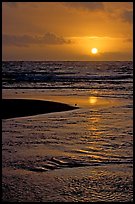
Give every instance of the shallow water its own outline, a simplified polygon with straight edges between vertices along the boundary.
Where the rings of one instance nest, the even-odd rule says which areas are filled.
[[[133,201],[133,195],[133,125],[132,76],[129,80],[123,75],[131,75],[131,64],[127,62],[122,73],[122,64],[119,70],[120,62],[116,64],[117,69],[110,70],[106,61],[105,71],[101,72],[101,64],[94,64],[94,67],[100,69],[98,73],[92,69],[92,75],[98,75],[98,80],[92,82],[92,78],[88,79],[83,82],[81,78],[76,77],[79,82],[71,82],[71,76],[67,83],[59,81],[58,84],[53,81],[53,88],[46,89],[51,84],[42,82],[42,88],[37,89],[39,84],[35,81],[36,89],[24,89],[21,82],[18,82],[22,89],[17,89],[17,82],[11,84],[10,89],[3,89],[3,98],[27,98],[40,99],[61,102],[78,106],[76,110],[58,113],[54,113],[4,120],[2,122],[2,135],[3,182],[4,200],[11,201],[39,201],[43,202],[56,201],[81,201],[92,202],[103,201],[107,202],[112,201]],[[99,72],[103,75],[114,76],[114,72],[118,76],[122,75],[123,79],[116,77],[110,83],[110,78],[104,77],[99,77]],[[83,68],[79,75],[87,76]],[[75,70],[71,68],[72,72],[76,72],[78,64],[74,64]],[[60,70],[60,65],[56,64],[55,70]],[[87,64],[87,73],[89,69],[90,64]],[[59,89],[60,84],[66,87]],[[30,83],[30,88],[32,88],[32,83]],[[111,63],[111,67],[115,65]],[[53,69],[55,65],[51,65]],[[22,84],[26,85],[26,81]],[[70,84],[73,83],[73,88]],[[4,88],[9,88],[9,85]]]
[[[64,201],[124,201],[132,201],[132,174],[133,156],[132,115],[132,101],[125,99],[98,97],[86,97],[81,96],[77,99],[73,96],[68,97],[57,94],[53,95],[53,91],[46,92],[42,92],[35,90],[34,94],[37,91],[37,98],[41,98],[45,95],[43,98],[47,100],[52,97],[54,101],[67,102],[71,105],[76,99],[78,106],[81,108],[71,111],[57,113],[45,114],[33,116],[3,120],[2,126],[3,128],[3,165],[4,169],[11,167],[17,170],[36,173],[45,173],[55,171],[55,175],[59,171],[68,169],[72,171],[68,173],[69,178],[64,177],[62,181],[61,175],[58,176],[58,186],[62,182],[63,187],[53,198],[46,197],[47,201],[51,200],[56,201],[60,199]],[[17,91],[18,97],[28,97],[26,96],[32,97],[31,90],[23,90],[23,94],[18,90],[7,90],[2,94],[8,97],[12,97],[15,96],[14,91]],[[88,189],[89,181],[89,175],[84,179],[83,173],[86,168],[88,172],[91,167],[90,172],[96,171],[96,176],[98,171],[101,171],[101,175],[96,177],[91,176],[91,181],[94,186],[92,192]],[[77,183],[72,181],[74,177],[72,174],[73,169],[78,169],[82,172],[82,176],[77,177]],[[61,196],[62,189],[66,187],[66,198]],[[103,189],[96,189],[96,185],[104,185]],[[74,186],[72,187],[76,189],[68,189],[67,183]],[[83,190],[79,190],[80,185],[84,188]],[[117,186],[117,178],[118,180],[118,186],[121,186],[119,190]],[[78,191],[85,191],[79,195]],[[93,195],[92,199],[88,194],[89,193]],[[107,187],[111,181],[111,187]],[[101,169],[93,170],[96,168],[100,168]],[[112,195],[113,191],[116,192]]]

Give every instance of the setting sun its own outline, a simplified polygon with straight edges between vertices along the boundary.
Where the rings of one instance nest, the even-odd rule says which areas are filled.
[[[91,50],[92,54],[97,54],[98,53],[98,49],[96,48],[92,48]]]

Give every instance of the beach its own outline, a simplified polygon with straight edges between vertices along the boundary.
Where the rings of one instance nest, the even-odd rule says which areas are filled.
[[[130,182],[129,176],[132,175],[132,171],[124,171],[125,166],[121,165],[118,168],[118,165],[112,165],[111,167],[99,166],[94,168],[92,167],[68,168],[56,170],[52,170],[44,172],[38,172],[26,171],[19,169],[14,169],[10,167],[3,171],[3,201],[8,202],[32,202],[75,202],[100,202],[101,200],[104,202],[127,202],[132,201],[132,186]],[[116,173],[116,168],[117,170],[117,176]],[[128,193],[128,195],[124,194]]]
[[[77,97],[73,95],[68,96],[67,90],[62,92],[50,90],[33,90],[7,89],[3,91],[3,102],[7,102],[6,110],[11,110],[11,106],[8,106],[9,102],[15,105],[12,110],[17,114],[12,116],[8,113],[2,121],[2,184],[2,198],[3,202],[78,202],[96,202],[100,201],[109,202],[129,202],[133,201],[133,194],[132,145],[132,137],[129,135],[124,136],[124,129],[129,127],[130,120],[126,121],[121,115],[124,111],[119,108],[127,106],[127,100],[97,97],[98,98],[82,96]],[[20,115],[19,110],[26,100],[27,102],[21,112],[23,112],[23,117],[19,117]],[[36,107],[30,116],[31,103],[33,103],[32,107]],[[125,110],[125,117],[130,113]],[[115,136],[113,127],[117,128]],[[100,115],[104,110],[104,116]],[[40,113],[37,106],[40,107]]]
[[[14,2],[2,1],[2,76],[1,80],[2,86],[2,180],[2,202],[13,203],[41,202],[45,203],[52,202],[71,202],[106,203],[133,202],[133,79],[133,2]]]

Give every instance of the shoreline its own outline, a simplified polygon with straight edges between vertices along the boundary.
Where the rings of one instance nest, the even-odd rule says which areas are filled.
[[[79,108],[63,103],[51,101],[38,100],[28,99],[2,99],[2,119],[7,119],[19,117],[23,117],[36,115],[50,113],[57,112],[68,111],[73,110]]]

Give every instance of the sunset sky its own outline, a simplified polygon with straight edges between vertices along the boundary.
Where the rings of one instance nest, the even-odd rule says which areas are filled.
[[[21,2],[15,3],[17,2],[3,3],[2,4],[2,56],[3,60],[78,60],[82,61],[84,60],[88,61],[107,60],[132,60],[133,38],[133,2]],[[98,48],[98,54],[91,54],[91,48]]]

